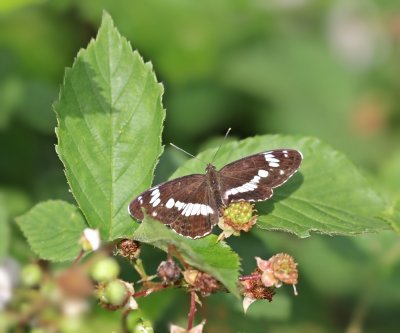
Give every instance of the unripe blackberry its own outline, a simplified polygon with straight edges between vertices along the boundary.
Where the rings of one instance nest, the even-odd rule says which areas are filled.
[[[168,261],[162,261],[158,267],[157,272],[158,277],[165,283],[167,284],[176,282],[180,277],[181,275],[181,270],[177,263],[171,259],[166,260]]]
[[[92,277],[95,281],[100,282],[110,281],[114,279],[119,275],[120,269],[120,268],[116,260],[108,257],[109,258],[105,258],[101,259],[94,264],[91,269],[90,273]]]
[[[191,288],[195,291],[200,292],[201,296],[207,296],[220,290],[221,286],[219,282],[213,277],[207,273],[195,270],[186,270],[184,273],[184,277],[187,283],[193,287]]]
[[[254,209],[254,205],[249,202],[241,201],[229,204],[229,206],[225,208],[223,215],[219,220],[218,225],[223,231],[218,239],[220,240],[224,238],[230,237],[232,235],[238,236],[242,230],[243,231],[248,232],[255,224],[257,219],[257,215],[253,215]]]
[[[105,287],[104,292],[104,296],[108,303],[114,306],[118,307],[122,306],[126,303],[129,296],[129,292],[124,282],[120,280],[113,280],[108,283]]]

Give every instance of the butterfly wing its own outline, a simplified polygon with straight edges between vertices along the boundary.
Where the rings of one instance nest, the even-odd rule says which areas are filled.
[[[286,149],[278,149],[249,156],[231,163],[222,168],[219,172],[221,182],[221,196],[225,204],[237,201],[247,201],[254,202],[268,200],[273,194],[273,188],[277,187],[285,183],[298,169],[302,160],[302,156],[300,152],[296,150]]]
[[[138,220],[144,219],[143,209],[151,217],[169,226],[179,234],[192,238],[197,238],[202,237],[210,233],[213,227],[218,221],[218,210],[209,190],[205,176],[198,174],[194,174],[169,181],[153,187],[141,194],[130,203],[129,208],[130,215]]]

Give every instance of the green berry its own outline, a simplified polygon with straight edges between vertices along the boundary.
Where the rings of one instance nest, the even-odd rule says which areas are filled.
[[[28,287],[34,287],[38,286],[41,282],[43,277],[43,273],[39,265],[35,264],[28,264],[22,269],[21,276],[22,284]]]
[[[116,280],[109,282],[106,286],[104,290],[104,296],[107,302],[112,305],[115,306],[120,306],[124,305],[129,295],[129,291],[128,291],[126,286],[123,281],[119,280]]]
[[[96,262],[92,267],[90,272],[93,279],[98,282],[103,282],[110,281],[116,279],[119,274],[120,270],[120,268],[116,260],[112,258],[105,258]]]

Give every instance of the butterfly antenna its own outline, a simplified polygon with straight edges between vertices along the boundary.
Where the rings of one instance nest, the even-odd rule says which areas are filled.
[[[197,157],[181,148],[172,143],[170,143],[171,146],[184,153],[200,161],[205,164],[208,164]]]
[[[211,163],[213,163],[215,159],[218,154],[218,153],[225,142],[226,139],[228,135],[231,130],[231,128],[228,128],[228,129],[221,144],[220,145],[217,150],[216,153],[215,153]]]

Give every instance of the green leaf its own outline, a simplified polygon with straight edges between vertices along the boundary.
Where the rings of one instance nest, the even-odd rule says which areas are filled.
[[[127,213],[128,204],[137,194],[150,186],[155,166],[162,151],[161,140],[162,125],[165,113],[161,105],[162,85],[158,83],[150,63],[144,63],[138,52],[133,52],[129,42],[119,34],[113,25],[111,17],[105,13],[96,40],[91,42],[86,50],[81,50],[72,68],[66,71],[65,79],[59,101],[55,107],[59,124],[57,131],[59,141],[57,151],[65,167],[65,172],[73,194],[77,201],[90,226],[99,228],[103,239],[111,240],[123,236],[128,236],[132,234],[136,225]]]
[[[366,180],[352,163],[342,154],[316,139],[308,138],[273,135],[265,135],[227,144],[222,147],[215,162],[217,169],[230,162],[247,155],[278,148],[292,148],[300,150],[303,154],[304,159],[299,172],[284,185],[274,190],[274,195],[272,199],[257,205],[259,215],[257,225],[261,228],[269,230],[280,230],[293,233],[301,237],[308,237],[311,231],[327,234],[337,234],[348,235],[366,232],[374,232],[390,228],[387,224],[377,218],[385,209],[385,201],[373,191]],[[184,175],[189,170],[195,173],[204,172],[204,166],[197,160],[190,160],[173,174],[172,178]],[[199,158],[204,161],[211,161],[215,150],[200,153]]]
[[[83,229],[87,227],[83,216],[77,207],[64,201],[57,200],[55,201],[49,201],[38,204],[25,214],[17,218],[17,223],[22,230],[34,252],[42,259],[57,261],[65,261],[74,259],[80,253],[80,247],[78,243],[82,233]]]
[[[10,235],[10,231],[8,219],[8,214],[5,203],[4,194],[0,192],[0,259],[5,256],[8,250],[9,244]]]
[[[134,234],[134,239],[138,241],[153,245],[167,252],[168,245],[174,245],[179,253],[180,253],[187,263],[197,268],[210,274],[217,279],[234,295],[239,296],[237,285],[239,274],[239,258],[237,254],[232,251],[230,247],[223,242],[217,242],[217,237],[213,235],[197,240],[193,240],[180,236],[159,222],[146,217],[143,222]]]
[[[382,216],[391,226],[393,230],[399,234],[400,234],[400,198],[393,198],[391,203],[387,209],[383,212]]]

